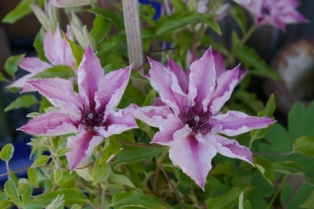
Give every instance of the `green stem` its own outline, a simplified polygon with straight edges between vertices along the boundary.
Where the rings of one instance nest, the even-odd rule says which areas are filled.
[[[272,198],[269,203],[267,207],[267,209],[270,209],[272,206],[274,202],[278,196],[282,189],[286,181],[288,174],[285,174],[282,179],[280,184],[277,189],[275,193],[272,197]]]
[[[238,44],[241,45],[243,45],[251,36],[255,30],[256,28],[255,24],[254,23],[242,38],[239,42]]]

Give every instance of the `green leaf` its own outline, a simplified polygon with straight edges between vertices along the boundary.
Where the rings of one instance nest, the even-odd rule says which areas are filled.
[[[207,208],[228,209],[232,208],[232,207],[238,203],[238,199],[242,191],[240,188],[238,188],[234,187],[226,193],[222,195],[217,197],[211,198],[207,200],[206,201]]]
[[[171,3],[174,8],[174,9],[176,12],[177,13],[182,12],[186,12],[187,10],[186,3],[183,2],[185,1],[179,0],[170,0]]]
[[[277,162],[273,163],[273,165],[276,171],[278,172],[290,174],[297,174],[304,175],[303,169],[301,165],[298,163],[291,161],[284,161],[282,162]]]
[[[201,14],[196,12],[194,13],[184,13],[176,14],[169,16],[163,16],[157,24],[157,27],[156,34],[159,35],[165,34],[172,31],[180,28],[185,27],[190,24],[193,23],[197,22],[207,17],[207,15]]]
[[[112,36],[106,40],[102,42],[102,44],[98,47],[98,51],[97,55],[100,56],[101,56],[107,53],[111,53],[115,51],[120,45],[122,42],[122,37],[119,35],[115,35],[113,36]]]
[[[269,68],[266,62],[257,54],[255,50],[244,45],[237,45],[233,48],[233,52],[238,59],[243,63],[244,63],[246,67],[254,67],[254,70],[250,71],[251,74],[262,76],[267,78],[276,79],[280,79],[280,78],[279,74],[275,71]]]
[[[66,40],[69,44],[71,48],[73,56],[74,56],[76,65],[76,67],[77,69],[80,64],[82,60],[84,53],[84,49],[79,45],[72,41],[63,33],[63,35]]]
[[[163,209],[167,208],[153,197],[146,195],[139,193],[141,192],[136,191],[132,190],[134,191],[122,192],[121,192],[115,195],[112,200],[113,207],[116,209],[129,208],[133,208],[138,207],[136,208],[156,209]]]
[[[71,150],[73,149],[65,147],[60,149],[59,149],[54,153],[58,156],[63,156],[64,155]]]
[[[127,176],[119,174],[111,173],[108,179],[111,183],[119,184],[120,185],[124,185],[132,188],[136,188],[132,182]]]
[[[105,37],[108,33],[110,29],[110,22],[102,16],[98,16],[94,19],[93,23],[93,27],[90,33],[95,40],[97,44],[99,44],[103,41]]]
[[[22,203],[25,209],[26,207],[26,206],[29,202],[30,201],[33,190],[31,185],[27,183],[26,183],[22,185],[23,187],[24,188],[20,189],[20,185],[18,189],[18,190],[22,190],[18,193],[20,194],[22,199]]]
[[[37,34],[34,41],[33,45],[37,52],[39,58],[44,61],[48,61],[48,60],[45,55],[44,48],[44,38],[45,32],[43,28],[41,28]]]
[[[75,74],[72,68],[68,66],[64,65],[59,65],[52,67],[44,70],[44,71],[38,73],[33,77],[36,78],[61,78],[66,79],[75,77]]]
[[[310,157],[314,157],[314,137],[304,136],[297,138],[293,144],[293,151],[301,153]]]
[[[0,72],[0,81],[7,81],[7,80],[3,74],[3,73]]]
[[[108,163],[107,161],[108,161],[114,156],[118,153],[119,153],[121,147],[120,143],[116,140],[114,136],[111,136],[107,141],[106,139],[105,149],[102,154],[100,158],[99,164]]]
[[[10,160],[11,160],[12,157],[14,152],[14,146],[10,143],[8,144],[6,144],[2,149],[0,153],[0,157],[3,161],[8,162]]]
[[[210,17],[212,18],[208,18],[205,22],[209,25],[208,26],[214,30],[217,34],[222,35],[222,33],[220,27],[218,23],[215,19],[214,17]]]
[[[24,58],[24,54],[20,55],[18,55],[9,57],[6,61],[4,67],[6,72],[12,77],[14,77],[14,75],[18,69],[18,65],[23,58]]]
[[[14,203],[18,206],[20,207],[21,205],[21,201],[18,194],[15,183],[14,182],[12,179],[8,179],[5,184],[4,187],[5,191],[7,195],[13,203]]]
[[[313,209],[314,203],[314,189],[306,200],[301,206],[300,204],[300,208],[311,209]]]
[[[28,108],[29,107],[33,105],[39,103],[34,95],[24,95],[20,97],[19,97],[8,105],[4,110],[6,112],[14,109],[18,109],[22,107]]]
[[[264,156],[257,156],[253,158],[253,162],[254,164],[261,173],[266,180],[272,185],[273,179],[274,181],[275,173],[274,167],[273,167],[271,162]]]
[[[123,144],[122,146],[123,148],[119,153],[116,158],[116,162],[119,163],[135,163],[142,160],[149,160],[151,159],[158,154],[159,154],[167,150],[169,148],[163,147],[157,147],[151,146],[153,145],[148,146],[137,144],[133,146],[134,145],[129,145]]]
[[[37,184],[38,177],[37,179],[38,174],[37,176],[37,170],[34,168],[30,168],[27,170],[27,174],[29,182],[35,187],[39,186]]]
[[[107,179],[111,172],[111,167],[106,162],[100,163],[101,160],[99,159],[97,159],[94,166],[93,171],[93,184],[95,185],[106,179]]]
[[[110,9],[104,8],[96,7],[90,10],[90,11],[98,15],[100,15],[109,20],[114,24],[116,28],[120,29],[124,29],[124,20],[122,15],[121,14],[114,11]]]
[[[41,166],[46,164],[50,158],[50,157],[46,155],[43,155],[41,156],[37,159],[36,160],[31,166],[33,168]]]
[[[4,199],[0,201],[0,208],[2,209],[6,209],[11,208],[12,205],[10,200]]]
[[[148,106],[152,104],[156,97],[156,92],[153,88],[147,95],[144,101],[142,106]]]
[[[244,11],[241,7],[237,6],[233,6],[229,8],[229,11],[232,16],[233,16],[237,23],[240,27],[242,32],[244,32],[247,26],[247,21],[246,23],[247,17]]]
[[[29,6],[29,5],[36,2],[38,0],[23,0],[12,10],[3,18],[2,22],[7,23],[14,23],[18,20],[31,13],[33,12]]]
[[[82,190],[75,188],[69,188],[71,189],[65,188],[67,189],[60,189],[46,193],[42,195],[38,196],[34,198],[35,202],[42,204],[47,206],[48,205],[59,195],[59,196],[64,195],[65,206],[70,207],[74,204],[83,205],[85,204],[87,199]]]
[[[250,202],[247,200],[243,203],[243,198],[244,194],[243,191],[239,197],[239,200],[238,209],[252,209],[251,206]]]
[[[54,181],[55,183],[59,183],[61,181],[63,174],[63,172],[61,168],[56,168],[54,171]]]
[[[267,103],[265,109],[258,113],[258,114],[259,117],[268,116],[266,117],[273,118],[273,114],[276,108],[275,99],[274,100],[274,95],[272,94],[269,99]],[[271,127],[267,127],[269,128],[260,129],[251,131],[250,134],[250,135],[252,139],[253,140],[257,139],[264,138],[264,137],[266,133]]]

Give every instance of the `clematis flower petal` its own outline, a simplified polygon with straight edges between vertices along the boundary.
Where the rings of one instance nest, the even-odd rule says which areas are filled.
[[[104,77],[104,72],[100,64],[100,62],[98,58],[93,52],[91,46],[88,46],[84,54],[80,65],[78,71],[78,85],[80,94],[84,99],[86,104],[94,103],[94,98],[95,94],[98,90],[98,84],[99,86],[100,79]]]
[[[188,77],[187,75],[180,66],[171,59],[169,57],[168,62],[168,66],[171,71],[175,74],[178,80],[179,85],[184,92],[187,93],[188,91]]]
[[[133,104],[123,110],[130,113],[134,116],[134,117],[143,121],[149,125],[155,127],[159,127],[168,116],[168,115],[173,113],[168,106],[153,106],[137,107],[137,106]]]
[[[218,133],[222,133],[227,135],[230,136],[238,135],[252,130],[255,129],[259,129],[268,127],[271,123],[275,122],[274,120],[267,117],[260,117],[250,116],[242,112],[234,111],[229,111],[225,114],[219,114],[211,117],[209,124],[212,128],[212,132]]]
[[[238,83],[239,79],[239,64],[238,66],[233,69],[234,70],[229,70],[223,73],[217,80],[217,85],[215,89],[211,98],[211,102],[209,103],[209,107],[212,114],[216,115],[220,110],[225,103],[230,97],[235,87]]]
[[[253,165],[252,160],[252,155],[251,151],[247,147],[240,145],[237,141],[233,139],[229,139],[219,135],[215,134],[208,134],[208,135],[204,137],[207,142],[211,143],[220,154],[225,156],[227,157],[240,159],[245,161]]]
[[[162,101],[166,104],[170,106],[175,113],[175,114],[179,114],[180,109],[185,108],[185,107],[188,103],[188,99],[187,97],[182,90],[174,73],[169,70],[160,63],[153,60],[149,58],[150,66],[151,64],[151,69],[149,73],[151,77],[150,82],[154,89],[156,89],[160,96]]]
[[[23,60],[19,63],[19,67],[20,67],[25,70],[31,73],[37,73],[41,72],[46,69],[52,67],[51,65],[46,62],[43,61],[36,57],[25,57],[27,58],[23,58]]]
[[[119,134],[125,131],[138,127],[134,118],[130,113],[122,111],[118,111],[118,112],[111,111],[106,114],[104,120],[103,126],[99,127],[97,130],[101,135],[107,138],[108,137],[115,134]]]
[[[19,130],[23,131],[29,134],[36,135],[50,136],[54,136],[66,134],[73,133],[77,132],[77,128],[75,127],[74,122],[68,115],[59,111],[52,111],[45,114],[41,115],[35,117],[31,120],[25,125],[18,129]]]
[[[204,140],[200,135],[196,136],[191,134],[191,130],[187,125],[184,128],[174,133],[174,135],[169,152],[169,156],[172,161],[174,165],[178,165],[183,171],[185,173],[194,180],[197,185],[204,189],[207,174],[212,168],[211,162],[212,158],[216,155],[217,152],[214,146]]]
[[[197,106],[198,105],[203,105],[203,109],[207,111],[207,106],[215,86],[216,76],[214,57],[212,53],[211,49],[208,49],[200,59],[192,63],[190,69],[191,71],[189,77],[190,82],[189,85],[189,93],[188,93],[190,100],[194,100]]]
[[[27,82],[41,94],[47,98],[54,106],[59,107],[64,111],[70,113],[74,116],[76,116],[80,119],[81,113],[80,109],[83,109],[83,101],[78,94],[73,91],[72,83],[70,81],[62,79],[56,78],[53,78],[49,79],[38,79]]]
[[[122,97],[129,80],[129,78],[132,66],[127,67],[127,68],[114,71],[112,71],[106,75],[105,76],[100,82],[99,85],[99,91],[95,93],[96,109],[100,108],[99,109],[99,111],[102,111],[115,108],[119,103]]]
[[[185,126],[184,125],[181,120],[173,115],[169,115],[169,116],[166,120],[161,123],[160,124],[160,131],[155,134],[153,139],[151,143],[156,143],[162,145],[170,146],[172,141],[173,141],[173,136],[176,131],[181,129]]]
[[[44,39],[44,49],[45,55],[48,59],[53,65],[57,65],[64,64],[63,59],[64,61],[64,42],[66,42],[61,35],[59,28],[59,26],[58,25],[56,29],[53,33],[49,28],[45,34]]]
[[[77,135],[68,137],[67,146],[65,147],[73,149],[66,153],[66,157],[68,161],[70,170],[72,171],[73,170],[82,162],[88,157],[92,154],[93,150],[96,146],[100,144],[103,139],[103,137],[101,136],[95,135],[91,132],[87,132],[83,130]]]
[[[50,3],[57,7],[63,8],[70,7],[81,6],[93,4],[95,3],[95,0],[49,0]]]

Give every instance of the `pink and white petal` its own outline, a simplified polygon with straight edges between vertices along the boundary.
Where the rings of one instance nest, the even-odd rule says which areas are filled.
[[[196,105],[203,104],[203,107],[206,111],[207,105],[210,99],[206,99],[209,100],[204,102],[205,98],[210,98],[214,89],[216,80],[216,72],[214,58],[213,54],[211,49],[208,49],[200,59],[192,63],[190,67],[191,71],[189,75],[189,90],[188,95],[190,100],[194,100]]]
[[[103,126],[96,128],[96,131],[106,138],[112,135],[119,134],[125,131],[127,131],[138,127],[134,118],[130,113],[122,111],[118,111],[120,112],[108,112],[104,117],[104,119]]]
[[[66,157],[68,161],[69,165],[69,168],[71,171],[75,169],[82,162],[86,159],[92,154],[93,150],[96,146],[100,144],[104,137],[95,135],[95,133],[89,132],[83,130],[77,135],[68,137],[68,141],[66,147],[73,149],[66,153]]]
[[[66,65],[67,65],[73,68],[73,70],[75,66],[75,62],[74,57],[72,53],[72,50],[68,42],[64,39],[63,40],[64,57],[63,61],[65,66]],[[67,37],[71,40],[73,40],[71,28],[69,26],[67,29],[67,34],[66,32]]]
[[[81,117],[81,111],[79,111],[83,109],[83,101],[79,95],[73,91],[72,83],[70,81],[62,79],[56,78],[52,78],[48,79],[40,79],[29,81],[28,84],[29,84],[35,88],[39,93],[47,98],[53,105],[62,109],[62,110],[67,112],[73,115],[77,115],[77,117]]]
[[[44,49],[45,55],[51,63],[51,64],[56,65],[66,64],[63,61],[64,53],[63,42],[63,38],[60,32],[59,28],[58,26],[52,35],[52,32],[49,28],[45,34],[44,39]]]
[[[99,83],[100,81],[104,76],[104,72],[100,64],[100,60],[98,58],[94,53],[92,50],[91,46],[89,45],[86,50],[83,56],[82,60],[78,69],[78,85],[80,94],[84,99],[87,105],[88,104],[93,103],[95,94],[98,90]]]
[[[27,84],[26,82],[31,80],[34,75],[35,74],[30,73],[32,74],[28,74],[22,77],[11,84],[6,88],[22,88]],[[23,92],[27,92],[25,91],[23,90]]]
[[[252,164],[252,154],[249,148],[239,144],[236,140],[232,139],[229,139],[219,135],[215,134],[209,134],[204,137],[204,138],[207,142],[212,144],[220,154],[225,156],[227,157],[240,159]]]
[[[37,73],[44,71],[44,70],[52,67],[53,66],[48,63],[43,61],[36,57],[25,57],[27,58],[23,58],[21,62],[19,63],[19,67],[20,67],[25,70],[34,74],[34,76],[36,72]]]
[[[224,60],[222,54],[217,51],[213,52],[214,59],[216,71],[216,78],[219,78],[226,70],[225,63],[224,65]]]
[[[25,125],[18,129],[19,130],[23,131],[29,134],[35,135],[50,136],[55,136],[77,132],[77,128],[75,126],[75,121],[74,121],[66,114],[59,111],[52,111],[42,115],[36,116]]]
[[[220,110],[227,100],[229,100],[232,93],[239,80],[239,64],[238,66],[231,70],[225,71],[217,80],[217,84],[215,89],[210,99],[209,107],[208,107],[213,115],[216,115]]]
[[[211,162],[212,158],[216,155],[217,152],[214,146],[207,142],[200,136],[198,136],[191,134],[190,129],[187,125],[184,128],[174,133],[174,139],[171,144],[171,147],[169,151],[169,156],[172,161],[174,165],[178,165],[182,170],[185,173],[194,180],[194,182],[198,185],[203,189],[205,185],[206,180],[206,176],[207,176],[212,167]]]
[[[236,111],[229,111],[225,114],[220,114],[212,117],[210,120],[209,124],[212,128],[212,132],[217,133],[221,133],[230,136],[238,135],[255,129],[259,129],[268,127],[271,124],[275,122],[273,119],[266,117],[260,117],[250,116],[242,112]]]
[[[96,105],[96,109],[101,112],[105,111],[105,109],[112,109],[116,107],[119,103],[122,97],[126,87],[129,81],[130,74],[132,66],[126,67],[128,68],[112,71],[103,77],[100,81],[99,86],[99,90],[96,92],[95,97]]]
[[[189,106],[189,101],[187,96],[182,90],[174,73],[165,67],[160,63],[149,58],[148,59],[150,63],[151,67],[151,68],[149,72],[151,78],[150,81],[153,88],[157,91],[160,96],[162,101],[166,104],[171,107],[175,114],[179,114],[180,110],[186,106]]]
[[[126,112],[128,112],[132,114],[134,118],[136,118],[146,123],[151,126],[155,127],[159,127],[167,118],[169,115],[173,115],[173,113],[169,107],[167,106],[153,106],[137,107],[136,105],[132,104],[131,105],[123,110]]]
[[[155,134],[153,140],[152,139],[151,143],[156,143],[162,145],[170,146],[172,141],[173,141],[173,136],[176,131],[181,130],[185,126],[179,118],[173,115],[169,115],[168,119],[163,121],[159,126],[160,131]]]
[[[184,92],[187,93],[188,89],[188,77],[187,75],[179,65],[171,59],[169,57],[168,62],[168,66],[171,71],[176,75],[179,85]]]

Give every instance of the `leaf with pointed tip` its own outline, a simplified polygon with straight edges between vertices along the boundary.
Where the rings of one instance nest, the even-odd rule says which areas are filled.
[[[32,11],[29,5],[36,2],[38,0],[22,0],[18,5],[5,16],[2,20],[2,22],[7,23],[14,23],[25,16],[32,13]]]
[[[5,184],[4,187],[5,191],[7,195],[13,203],[14,203],[18,206],[21,207],[21,201],[18,194],[16,186],[13,180],[12,179],[8,179]]]
[[[303,136],[296,139],[293,144],[293,151],[301,153],[310,157],[314,157],[314,137],[304,136]]]
[[[49,161],[50,157],[46,155],[43,155],[41,156],[37,159],[36,160],[31,166],[33,168],[38,167],[44,165]]]
[[[12,157],[14,152],[14,146],[10,143],[8,144],[6,144],[2,149],[0,153],[0,157],[3,161],[8,162],[10,160],[11,160]]]
[[[273,167],[271,162],[264,156],[260,155],[253,158],[253,162],[254,164],[261,173],[264,178],[272,185],[272,183],[274,179],[275,175],[275,171],[274,167]]]
[[[12,77],[14,77],[14,75],[18,69],[18,66],[20,62],[24,57],[25,56],[23,53],[22,55],[18,55],[9,57],[6,61],[4,66],[5,70],[8,74],[9,75]]]

